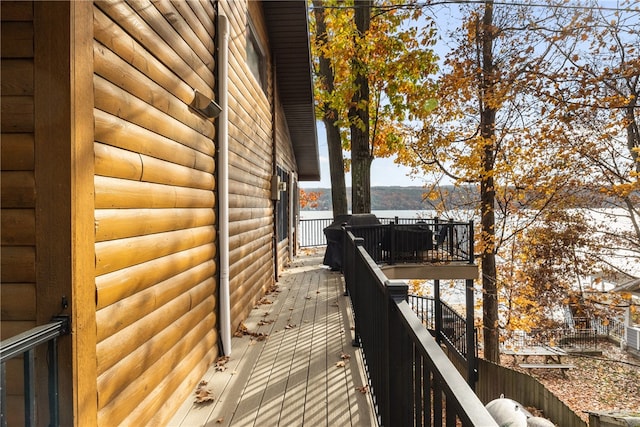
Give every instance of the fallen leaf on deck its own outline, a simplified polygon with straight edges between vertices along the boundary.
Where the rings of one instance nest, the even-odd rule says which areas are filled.
[[[215,365],[215,370],[218,371],[223,371],[227,369],[226,364],[229,360],[229,356],[221,356],[216,360]]]
[[[367,394],[368,392],[368,385],[363,385],[365,386],[357,387],[356,388],[359,392],[363,394]]]
[[[224,422],[224,418],[218,418],[216,421],[217,424],[220,424]]]
[[[252,336],[257,340],[255,341],[264,341],[268,336],[268,335],[260,333]]]
[[[234,334],[234,336],[241,337],[245,335],[248,335],[254,338],[259,341],[263,341],[269,335],[265,334],[247,330],[249,329],[242,323],[238,326],[238,330]]]
[[[296,325],[294,324],[288,324],[285,326],[285,330],[291,329],[296,327]]]
[[[245,324],[241,322],[238,327],[235,333],[234,332],[234,336],[239,337],[241,337],[246,334],[247,330],[248,330]]]
[[[273,302],[268,299],[265,296],[258,301],[258,305],[268,304],[272,304]]]
[[[198,385],[195,392],[195,398],[194,402],[200,404],[214,401],[213,392],[207,386],[207,381],[202,380]]]
[[[348,360],[352,357],[350,355],[345,353],[341,353],[340,358],[343,360]]]
[[[344,361],[340,361],[336,363],[336,367],[340,368],[341,367],[345,367],[345,365],[346,365]]]

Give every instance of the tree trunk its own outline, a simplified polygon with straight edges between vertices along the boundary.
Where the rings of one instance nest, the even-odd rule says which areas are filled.
[[[482,250],[481,255],[483,298],[484,357],[493,362],[499,363],[498,296],[496,276],[495,243],[495,191],[493,174],[495,159],[495,133],[496,107],[494,99],[494,91],[497,80],[496,71],[493,61],[492,45],[495,36],[493,26],[493,0],[485,2],[485,10],[482,23],[480,36],[482,63],[480,104],[481,115],[480,132],[484,146],[482,154],[481,193],[481,246]]]
[[[335,117],[336,112],[333,114],[328,112],[323,119],[326,130],[330,172],[333,217],[335,218],[339,215],[346,215],[348,212],[348,207],[345,178],[341,138],[340,132],[335,120],[328,116]]]
[[[484,343],[484,357],[492,362],[499,363],[499,340],[498,317],[498,297],[496,276],[495,241],[495,221],[494,206],[495,200],[494,179],[489,176],[481,180],[481,231],[482,244],[481,261],[483,296],[483,321]],[[485,165],[489,163],[489,159],[493,151],[492,149],[484,149],[487,157],[484,161]]]
[[[635,165],[636,172],[640,173],[640,162],[638,158],[638,150],[640,147],[640,128],[636,116],[635,111],[638,107],[637,102],[637,96],[635,96],[625,110],[625,115],[627,122],[626,128],[628,149]]]
[[[370,170],[372,159],[367,150],[363,153],[354,152],[353,147],[353,140],[352,143],[352,168],[351,172],[352,176],[352,211],[354,214],[367,213],[371,212]],[[353,128],[352,130],[352,140],[353,138]]]
[[[369,142],[369,87],[366,66],[357,52],[352,61],[352,72],[355,77],[354,81],[355,89],[349,114],[351,137],[352,190],[352,210],[354,214],[371,212],[370,169],[373,158],[371,152]],[[354,18],[357,30],[354,42],[356,46],[361,45],[359,39],[363,37],[369,28],[372,0],[356,0]]]
[[[326,130],[330,172],[332,203],[333,216],[344,215],[348,213],[348,209],[345,179],[341,137],[337,122],[338,112],[327,104],[322,107],[323,118],[322,119]],[[324,19],[324,11],[321,0],[313,0],[317,32],[317,39],[323,44],[327,43],[326,25]],[[334,90],[334,77],[333,72],[330,66],[329,59],[324,56],[320,56],[319,61],[319,66],[320,78],[325,82],[327,91],[332,93]]]

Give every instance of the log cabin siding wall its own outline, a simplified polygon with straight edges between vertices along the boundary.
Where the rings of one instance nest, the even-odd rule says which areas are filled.
[[[270,180],[272,173],[271,114],[270,101],[251,72],[246,61],[246,50],[248,22],[248,4],[244,2],[220,2],[220,13],[225,13],[229,22],[229,136],[229,262],[231,323],[234,330],[246,316],[264,291],[274,281],[272,256],[273,208],[270,198]],[[259,15],[253,17],[254,28],[258,29],[261,24]],[[261,36],[263,47],[268,48]]]
[[[63,425],[163,425],[188,395],[217,354],[217,275],[215,122],[203,118],[188,107],[195,89],[215,100],[215,38],[216,4],[212,1],[127,0],[90,2],[2,2],[2,146],[2,271],[2,338],[47,321],[60,310],[60,295],[72,295],[72,337],[63,337],[61,410]],[[274,203],[270,198],[274,161],[295,177],[295,162],[283,110],[274,94],[272,63],[260,2],[220,2],[231,23],[230,82],[230,248],[233,327],[237,327],[257,300],[274,282]],[[245,38],[248,12],[267,54],[268,89],[265,93],[246,65]],[[8,369],[9,408],[20,409],[21,362]],[[276,249],[280,268],[290,257],[284,241]],[[35,65],[51,66],[62,84]],[[54,292],[47,288],[50,276],[59,279]],[[55,109],[64,111],[59,132]],[[22,410],[9,423],[21,424]],[[39,386],[38,395],[46,396],[45,383]]]
[[[189,108],[196,89],[214,100],[214,65],[215,9],[211,2],[135,1],[97,1],[94,8],[95,184],[95,228],[98,425],[160,425],[166,422],[178,406],[188,395],[216,355],[216,221],[214,124]]]
[[[35,141],[34,136],[34,51],[33,2],[4,2],[0,4],[1,26],[1,76],[1,114],[0,118],[1,134],[1,253],[0,315],[1,319],[0,332],[3,340],[36,326],[36,246],[35,204],[36,200],[34,164]],[[23,389],[22,378],[22,360],[14,359],[7,363],[7,393],[8,425],[24,425],[24,413],[21,409]]]
[[[279,268],[286,264],[290,256],[286,250],[287,242],[275,243],[274,203],[271,199],[271,177],[275,172],[274,160],[290,172],[295,170],[295,162],[282,111],[274,94],[273,58],[269,56],[270,49],[261,2],[247,1],[219,2],[220,13],[228,17],[230,30],[229,57],[229,225],[230,299],[232,328],[236,329],[261,297],[275,282],[274,265],[274,245],[278,247],[278,264]],[[249,20],[266,56],[267,87],[265,92],[249,68],[246,55]],[[273,128],[274,101],[278,106],[276,110],[276,133]],[[283,136],[277,138],[276,159],[274,159],[274,134]]]

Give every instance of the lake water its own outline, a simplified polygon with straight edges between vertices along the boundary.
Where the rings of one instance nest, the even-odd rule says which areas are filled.
[[[379,218],[392,218],[396,217],[403,218],[423,218],[421,219],[434,218],[436,215],[436,211],[430,210],[375,210],[371,212]],[[333,211],[300,211],[300,215],[301,219],[324,219],[333,217]],[[456,215],[462,215],[459,217],[445,219],[452,219],[460,221],[469,221],[469,218],[463,215],[469,215],[469,213],[465,211],[459,211]]]
[[[623,209],[602,209],[598,210],[588,209],[581,209],[582,213],[589,217],[599,230],[615,233],[622,230],[630,230],[633,225]],[[640,262],[634,257],[630,257],[628,253],[619,250],[616,254],[603,256],[608,262],[619,267],[624,271],[636,277],[640,276]],[[371,212],[379,218],[416,218],[427,219],[436,217],[436,212],[431,210],[377,210]],[[443,293],[443,300],[453,304],[458,304],[464,302],[464,283],[442,282]],[[465,222],[472,220],[478,225],[480,218],[474,216],[472,211],[456,211],[441,219],[451,219],[456,221]],[[332,219],[332,211],[300,211],[300,219]],[[593,238],[606,238],[605,233],[600,233]],[[609,284],[608,288],[614,286]]]
[[[631,220],[623,209],[581,209],[580,211],[587,217],[591,219],[592,224],[596,225],[598,229],[614,233],[623,230],[632,230],[632,224]],[[437,213],[433,210],[375,210],[371,212],[379,218],[411,218],[428,219],[436,217]],[[440,217],[440,219],[467,222],[472,220],[478,225],[480,218],[472,211],[459,210],[455,211],[447,212],[447,216]],[[333,211],[300,211],[300,219],[329,219],[333,217]]]

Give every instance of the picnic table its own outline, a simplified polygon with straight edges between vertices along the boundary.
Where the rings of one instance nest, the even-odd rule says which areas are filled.
[[[522,357],[524,363],[520,363],[519,366],[528,370],[535,369],[561,369],[564,376],[566,370],[574,368],[574,365],[562,363],[562,356],[566,356],[568,354],[563,350],[555,347],[545,346],[532,346],[530,347],[526,347],[511,349],[506,349],[502,350],[502,354],[511,355],[514,360],[514,364],[518,363],[518,357]],[[537,356],[544,357],[544,364],[531,363],[527,363],[530,356]]]
[[[559,364],[562,363],[561,357],[568,355],[565,351],[557,347],[545,346],[531,346],[529,347],[525,347],[501,350],[503,354],[510,355],[514,357],[514,363],[517,363],[517,358],[518,356],[522,357],[524,362],[527,362],[530,356],[540,356],[544,357],[545,363],[555,363]]]

